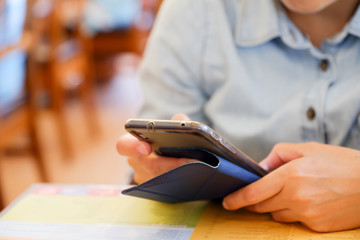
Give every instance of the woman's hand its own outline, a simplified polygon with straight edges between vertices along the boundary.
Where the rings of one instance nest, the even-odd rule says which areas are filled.
[[[226,209],[233,210],[245,207],[252,211],[261,213],[270,212],[275,220],[282,222],[294,222],[298,221],[316,231],[323,232],[336,231],[360,227],[360,151],[348,148],[315,143],[292,144],[288,143],[282,143],[275,146],[269,156],[260,163],[266,170],[273,171],[261,179],[229,195],[224,199],[223,204]]]
[[[174,168],[186,163],[193,161],[195,160],[184,158],[173,158],[160,156],[153,153],[150,144],[144,141],[140,141],[129,133],[126,133],[120,137],[116,144],[117,150],[120,155],[127,156],[129,165],[134,169],[134,181],[137,183],[141,183],[161,174]],[[183,114],[177,114],[171,119],[176,120],[190,120],[187,116]]]

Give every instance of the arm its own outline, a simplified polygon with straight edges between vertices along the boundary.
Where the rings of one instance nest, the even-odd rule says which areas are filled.
[[[348,148],[327,145],[316,143],[292,144],[284,143],[276,145],[270,154],[261,164],[266,169],[273,171],[258,181],[243,188],[229,195],[224,199],[223,204],[226,209],[233,210],[248,206],[249,210],[261,213],[270,212],[275,220],[282,222],[294,222],[298,221],[316,231],[323,232],[336,231],[360,227],[360,151]]]
[[[147,118],[168,119],[174,114],[181,112],[185,113],[195,120],[206,122],[203,113],[203,106],[206,100],[201,88],[201,78],[202,36],[204,36],[204,0],[193,1],[193,0],[169,0],[164,2],[160,11],[148,42],[144,56],[140,68],[139,74],[140,82],[144,98],[142,107],[140,111],[140,118]],[[117,149],[119,154],[128,157],[128,161],[130,165],[134,170],[134,179],[136,183],[141,183],[189,161],[189,159],[161,157],[151,152],[151,146],[147,143],[139,141],[129,134],[122,135],[117,143]],[[178,115],[173,118],[179,120],[189,118],[183,115]]]
[[[144,98],[143,105],[140,111],[140,118],[149,118],[168,119],[173,115],[179,112],[185,113],[194,120],[206,122],[203,115],[203,109],[206,99],[204,92],[203,94],[202,71],[203,44],[205,33],[205,5],[203,0],[196,1],[190,0],[169,0],[164,2],[159,13],[147,44],[146,50],[139,71],[140,84]]]

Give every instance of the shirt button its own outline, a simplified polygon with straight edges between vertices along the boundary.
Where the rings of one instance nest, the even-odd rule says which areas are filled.
[[[323,60],[322,60],[320,64],[320,68],[323,72],[327,71],[327,70],[329,66],[329,61],[325,59]]]
[[[306,115],[307,117],[310,121],[314,119],[315,119],[316,113],[313,107],[309,107],[307,111],[306,110]]]

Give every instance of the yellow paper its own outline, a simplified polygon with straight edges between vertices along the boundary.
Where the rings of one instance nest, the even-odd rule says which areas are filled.
[[[189,240],[228,240],[246,239],[257,240],[298,240],[302,239],[313,240],[333,240],[342,239],[351,240],[360,239],[360,229],[330,233],[316,233],[299,224],[291,224],[279,223],[272,220],[271,215],[267,214],[256,214],[245,210],[233,211],[225,211],[219,203],[210,203],[207,207],[199,222]]]
[[[26,222],[62,223],[73,224],[118,224],[141,225],[174,225],[194,227],[198,221],[205,206],[206,202],[192,202],[181,204],[166,204],[148,200],[125,196],[77,196],[55,195],[54,196],[34,194],[29,194],[23,198],[12,208],[1,217],[1,220],[19,221]]]

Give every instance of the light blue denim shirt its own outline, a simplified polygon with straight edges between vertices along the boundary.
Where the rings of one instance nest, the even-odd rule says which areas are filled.
[[[257,161],[263,160],[276,142],[301,142],[314,141],[360,149],[360,7],[341,33],[325,41],[320,49],[315,48],[287,17],[278,1],[260,0],[166,0],[158,16],[155,27],[151,35],[140,70],[140,77],[144,98],[144,104],[140,111],[139,117],[146,118],[169,119],[173,114],[181,112],[187,114],[194,120],[205,122],[231,142]]]

